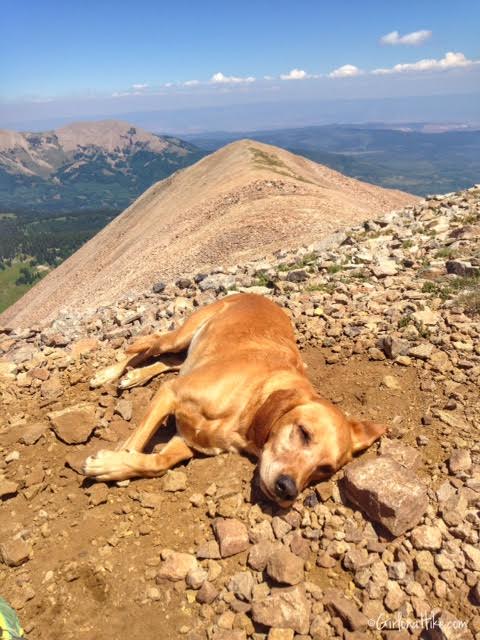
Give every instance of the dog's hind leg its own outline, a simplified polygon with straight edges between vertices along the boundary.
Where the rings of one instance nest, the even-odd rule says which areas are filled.
[[[167,356],[159,361],[147,366],[129,370],[122,378],[118,385],[120,389],[127,389],[147,383],[149,381],[156,376],[162,373],[179,370],[183,362],[183,358],[181,359],[177,356]]]
[[[149,358],[148,354],[140,353],[136,353],[128,356],[120,361],[98,371],[90,381],[90,388],[96,388],[114,381],[121,377],[128,367],[136,367]]]
[[[195,312],[176,330],[163,334],[155,333],[137,338],[126,350],[127,357],[123,360],[99,371],[90,381],[90,386],[94,388],[119,379],[127,369],[136,367],[150,358],[167,353],[178,353],[187,349],[197,330],[212,317],[226,306],[230,304],[236,296],[228,296]]]
[[[198,310],[185,320],[184,324],[177,329],[164,334],[151,334],[147,336],[141,336],[130,345],[126,350],[127,354],[148,353],[149,357],[161,355],[165,353],[178,353],[187,349],[195,334],[202,326],[223,309],[234,301],[237,296],[228,296]]]

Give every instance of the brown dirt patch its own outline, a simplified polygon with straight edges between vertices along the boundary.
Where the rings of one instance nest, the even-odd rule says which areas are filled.
[[[27,500],[22,493],[0,505],[2,539],[26,528],[34,543],[32,559],[17,569],[0,569],[3,596],[15,603],[21,602],[24,585],[31,585],[35,595],[21,607],[19,614],[32,640],[90,640],[94,638],[113,640],[126,636],[134,640],[181,637],[181,626],[191,628],[200,611],[198,603],[189,604],[183,580],[181,586],[170,583],[155,584],[153,577],[163,547],[193,553],[198,544],[212,537],[211,522],[206,506],[193,508],[188,498],[194,493],[204,493],[212,482],[227,489],[235,486],[249,501],[255,464],[246,458],[230,454],[193,460],[184,467],[188,477],[188,490],[172,494],[161,491],[162,479],[137,480],[125,488],[109,485],[107,503],[89,506],[88,482],[64,465],[66,455],[74,450],[82,451],[84,447],[70,447],[59,442],[49,431],[46,438],[32,446],[14,445],[20,454],[15,475],[17,479],[40,467],[47,475],[37,494]],[[345,364],[325,365],[324,350],[309,347],[304,352],[310,375],[319,391],[352,414],[392,423],[399,415],[406,430],[405,441],[413,441],[418,433],[427,430],[419,424],[432,401],[431,395],[421,391],[418,369],[397,367],[387,362],[372,362],[355,355]],[[347,590],[350,576],[340,568],[326,570],[313,566],[307,577],[322,587],[343,585]],[[98,401],[100,391],[90,391],[84,383],[66,389],[63,406],[86,399]],[[230,575],[246,563],[246,553],[222,562],[222,577]],[[40,416],[44,411],[23,400],[7,409],[11,415],[21,411]],[[160,505],[153,509],[143,507],[140,500],[144,491],[160,496]],[[386,374],[398,377],[402,391],[386,389],[381,382]],[[155,585],[162,595],[158,601],[147,599],[146,589]],[[272,512],[272,505],[260,501],[261,508]],[[441,454],[434,448],[423,459]],[[435,424],[427,429],[434,432]],[[158,379],[150,387],[159,385]]]

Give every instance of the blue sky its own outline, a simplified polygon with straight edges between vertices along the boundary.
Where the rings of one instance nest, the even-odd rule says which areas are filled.
[[[480,42],[478,34],[480,3],[474,0],[458,0],[455,4],[441,0],[361,1],[246,0],[239,2],[208,0],[172,1],[72,0],[2,0],[2,37],[0,43],[0,125],[18,118],[75,117],[146,110],[216,106],[229,103],[327,99],[368,99],[404,95],[426,95],[475,92],[480,90]]]

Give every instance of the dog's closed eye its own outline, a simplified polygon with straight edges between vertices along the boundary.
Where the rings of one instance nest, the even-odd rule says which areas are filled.
[[[311,433],[302,425],[298,425],[298,430],[302,441],[304,445],[307,445],[311,443],[312,437]]]
[[[317,467],[316,471],[316,475],[324,476],[328,476],[334,474],[335,470],[333,466],[328,464],[324,464]]]

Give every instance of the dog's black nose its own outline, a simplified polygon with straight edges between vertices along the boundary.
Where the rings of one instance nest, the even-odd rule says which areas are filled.
[[[291,476],[285,475],[280,475],[275,484],[275,491],[278,497],[284,499],[288,500],[292,500],[296,498],[298,494],[298,492],[295,481]]]

